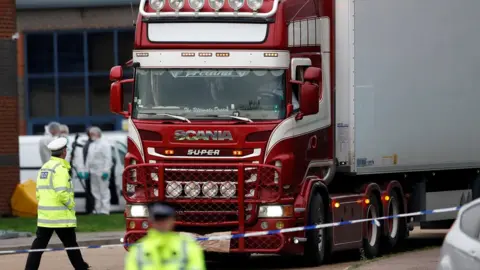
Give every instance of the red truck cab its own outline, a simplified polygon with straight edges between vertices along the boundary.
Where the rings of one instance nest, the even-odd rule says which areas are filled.
[[[147,204],[156,201],[167,201],[177,208],[177,230],[202,236],[272,230],[325,222],[331,204],[327,196],[321,197],[309,196],[320,181],[324,187],[331,179],[334,171],[331,90],[332,71],[331,60],[331,3],[319,1],[271,0],[234,0],[186,1],[142,0],[137,21],[132,66],[135,70],[133,100],[126,111],[123,107],[123,84],[132,80],[123,78],[122,66],[113,67],[111,71],[111,111],[128,117],[128,152],[126,156],[123,192],[128,205],[125,212],[127,228],[125,242],[131,244],[144,235],[149,226]],[[317,264],[323,257],[321,230],[310,233],[297,232],[227,240],[210,244],[210,251],[242,253],[304,253],[304,246],[316,250],[305,254]],[[314,207],[321,206],[321,214],[307,208],[313,199]]]

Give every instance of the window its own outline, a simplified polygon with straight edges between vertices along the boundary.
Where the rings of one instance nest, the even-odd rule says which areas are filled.
[[[47,73],[54,73],[54,55],[53,34],[51,33],[46,34],[42,33],[40,34],[31,34],[27,35],[26,42],[27,57],[28,73],[32,74]]]
[[[96,122],[92,123],[92,126],[96,126],[100,128],[103,131],[111,131],[115,130],[115,123],[111,122]]]
[[[128,104],[132,102],[134,85],[133,82],[131,83],[124,83],[123,86],[123,94],[124,100],[123,104],[123,108],[126,112],[128,109]]]
[[[111,114],[110,109],[110,91],[109,93],[110,82],[108,77],[98,76],[93,76],[89,78],[90,99],[91,109],[91,116],[107,115]]]
[[[27,118],[28,134],[44,134],[44,125],[51,121],[57,121],[68,125],[71,133],[84,132],[86,127],[95,124],[106,130],[122,130],[120,116],[114,115],[110,112],[109,103],[110,89],[109,72],[112,66],[126,63],[131,59],[134,41],[134,29],[121,29],[119,30],[110,30],[92,31],[88,30],[29,33],[25,33],[26,63],[27,67],[25,77]],[[133,95],[133,84],[127,84],[124,89],[125,97],[125,111]],[[133,69],[126,69],[124,77],[129,78],[133,77]]]
[[[58,72],[62,73],[67,72],[84,72],[84,52],[83,33],[77,33],[73,34],[59,34],[57,38],[58,58]]]
[[[119,62],[118,64],[122,65],[132,59],[132,54],[134,42],[134,30],[129,30],[131,31],[122,31],[118,32],[118,44],[119,42],[118,51]]]
[[[299,102],[298,102],[300,98],[299,94],[300,92],[300,85],[296,84],[293,84],[292,87],[292,99],[293,111],[296,112],[299,110]],[[303,81],[304,79],[303,74],[304,76],[304,68],[301,66],[297,66],[296,73],[296,80],[299,81]]]
[[[74,124],[69,124],[67,122],[67,126],[68,125],[70,134],[77,133],[81,133],[85,132],[86,128],[86,125],[84,123]]]
[[[30,113],[30,117],[55,117],[56,112],[55,91],[55,83],[53,78],[44,78],[40,79],[29,79],[28,86],[30,90],[29,97],[30,100],[29,105]]]
[[[109,72],[112,66],[114,66],[114,45],[113,32],[100,32],[96,33],[88,33],[88,54],[89,72]]]
[[[45,133],[45,127],[47,124],[47,123],[45,124],[37,124],[33,125],[33,128],[32,135],[44,135]]]
[[[85,110],[85,89],[84,77],[59,77],[60,113],[60,117],[83,117],[86,115]]]
[[[256,120],[270,120],[283,118],[285,113],[285,85],[286,71],[281,69],[260,69],[256,70],[244,69],[219,70],[173,69],[148,69],[138,68],[136,72],[135,102],[132,117],[140,119],[160,119],[165,118],[165,114],[172,114],[181,116],[191,119],[229,118],[230,115],[240,116]]]

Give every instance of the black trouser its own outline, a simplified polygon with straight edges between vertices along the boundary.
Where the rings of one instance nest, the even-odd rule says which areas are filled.
[[[49,242],[54,231],[58,236],[61,241],[65,247],[78,247],[77,243],[76,238],[75,228],[55,228],[37,227],[36,235],[36,239],[33,241],[31,249],[45,249]],[[70,261],[75,270],[84,270],[88,269],[88,264],[84,261],[82,256],[80,250],[66,250]],[[39,267],[41,259],[43,252],[30,252],[26,264],[25,270],[37,270]]]
[[[93,213],[95,204],[95,200],[91,192],[91,183],[90,178],[86,178],[84,184],[85,182],[85,188],[86,188],[85,192],[86,196],[85,205],[86,214],[90,214]]]

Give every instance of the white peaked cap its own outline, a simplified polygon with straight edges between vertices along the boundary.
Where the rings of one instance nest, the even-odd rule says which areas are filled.
[[[68,142],[67,138],[63,137],[58,137],[48,144],[47,146],[49,150],[54,151],[60,150],[66,147]]]

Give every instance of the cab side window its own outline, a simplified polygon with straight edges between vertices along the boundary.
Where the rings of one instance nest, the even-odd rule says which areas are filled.
[[[300,85],[294,84],[292,87],[292,98],[293,112],[295,112],[299,111],[299,102],[300,94],[299,96],[300,89]],[[304,72],[305,68],[301,66],[297,66],[296,73],[296,80],[298,81],[302,81],[303,83],[304,77]]]

